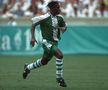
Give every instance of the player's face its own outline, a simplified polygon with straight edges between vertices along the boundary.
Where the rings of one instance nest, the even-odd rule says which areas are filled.
[[[53,16],[60,14],[60,8],[59,4],[57,4],[52,7],[50,9],[51,14],[55,15]]]

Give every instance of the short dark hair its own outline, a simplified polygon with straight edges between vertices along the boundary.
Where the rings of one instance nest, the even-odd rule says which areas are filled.
[[[59,4],[58,1],[53,1],[49,2],[47,6],[50,8],[56,5],[57,4]]]

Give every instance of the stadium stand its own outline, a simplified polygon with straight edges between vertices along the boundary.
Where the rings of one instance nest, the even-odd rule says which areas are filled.
[[[106,19],[108,16],[108,0],[57,0],[60,2],[61,8],[61,14],[65,17],[66,21],[70,24],[86,24],[86,22],[91,24],[97,23],[98,24],[108,24],[107,19]],[[12,24],[14,25],[27,24],[27,25],[32,22],[30,22],[31,17],[39,15],[46,13],[47,13],[48,8],[46,7],[48,2],[52,0],[0,0],[0,24],[2,25],[7,23],[8,25]],[[88,21],[89,19],[89,22]]]
[[[106,17],[108,17],[108,0],[57,0],[60,2],[61,6],[62,14],[67,17],[65,18],[74,17],[103,17],[101,16]],[[30,16],[31,17],[35,15],[38,15],[43,14],[47,12],[47,6],[46,8],[47,3],[51,0],[0,0],[0,17],[2,18],[6,18],[11,16],[16,17]]]

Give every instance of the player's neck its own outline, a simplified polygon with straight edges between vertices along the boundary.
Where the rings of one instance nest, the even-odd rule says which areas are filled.
[[[50,11],[51,16],[56,17],[57,15],[51,12]]]

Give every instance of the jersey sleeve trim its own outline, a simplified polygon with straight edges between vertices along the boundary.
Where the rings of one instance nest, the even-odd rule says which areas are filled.
[[[50,16],[48,13],[40,16],[33,17],[32,19],[31,19],[33,24],[36,24],[48,17]]]

